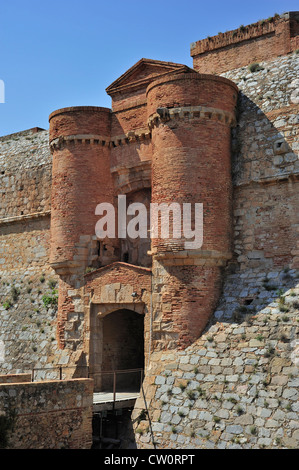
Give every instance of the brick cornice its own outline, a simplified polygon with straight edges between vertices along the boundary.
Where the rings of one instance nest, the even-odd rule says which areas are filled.
[[[234,114],[220,109],[208,107],[200,106],[184,106],[186,107],[168,108],[158,108],[156,113],[152,114],[148,119],[149,130],[156,126],[160,123],[164,123],[170,120],[175,119],[209,119],[234,127],[236,124],[236,119]]]
[[[106,136],[89,134],[75,134],[77,135],[61,136],[50,141],[50,148],[52,153],[55,149],[60,149],[64,145],[76,143],[88,143],[95,144],[103,146],[109,146],[110,142],[110,137]]]
[[[215,250],[185,250],[177,251],[157,252],[154,248],[151,253],[154,259],[159,261],[167,265],[194,265],[217,266],[221,266],[225,265],[228,260],[232,258],[232,252],[223,252]]]

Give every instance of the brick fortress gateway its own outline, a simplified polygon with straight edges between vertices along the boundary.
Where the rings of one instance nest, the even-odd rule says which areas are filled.
[[[194,69],[181,64],[145,59],[138,62],[106,89],[112,100],[112,109],[91,106],[64,108],[51,113],[49,133],[38,129],[20,133],[21,140],[40,139],[31,153],[43,151],[43,161],[29,165],[21,176],[10,159],[2,177],[7,190],[3,195],[5,213],[0,221],[3,249],[2,279],[14,279],[22,271],[24,280],[36,284],[42,275],[56,280],[58,288],[57,314],[50,320],[55,336],[51,343],[45,339],[43,349],[32,358],[28,347],[15,356],[8,325],[1,333],[8,357],[3,362],[3,373],[30,370],[29,364],[41,370],[49,366],[65,366],[64,379],[87,377],[94,379],[94,392],[102,391],[104,371],[145,368],[144,389],[156,439],[164,446],[190,446],[190,436],[180,443],[167,426],[163,412],[168,413],[170,422],[176,412],[159,405],[157,395],[160,386],[179,386],[167,375],[175,369],[175,376],[185,380],[184,372],[196,376],[193,364],[201,371],[200,362],[190,357],[196,353],[196,344],[206,338],[216,325],[215,336],[224,334],[223,324],[243,309],[259,308],[262,278],[276,279],[278,288],[292,288],[292,294],[297,294],[295,280],[299,266],[298,235],[298,81],[299,13],[292,12],[191,44]],[[150,203],[203,203],[203,246],[196,250],[185,250],[184,239],[98,239],[94,229],[99,218],[95,213],[96,206],[103,202],[113,204],[117,213],[117,195],[126,195],[127,205],[139,201],[149,208]],[[25,237],[28,242],[23,260],[16,256],[12,247]],[[22,186],[15,206],[9,189],[12,184],[11,168],[15,169],[15,186]],[[10,136],[0,138],[1,154],[10,156],[14,151],[8,145]],[[34,176],[35,183],[34,196],[24,199],[24,190],[31,191],[28,180]],[[151,446],[152,437],[139,436],[139,447]],[[34,257],[28,245],[44,247],[44,253]],[[142,396],[137,400],[133,416],[137,416],[144,407]],[[290,285],[279,284],[279,275],[288,271]],[[190,366],[180,370],[179,366],[182,356]],[[52,161],[44,146],[48,137]],[[22,350],[22,333],[16,340]],[[2,286],[3,300],[9,290]],[[7,322],[11,309],[4,309]],[[284,438],[295,439],[291,431]],[[205,382],[210,370],[199,381]],[[170,401],[171,393],[161,402]],[[185,428],[195,419],[190,417]]]

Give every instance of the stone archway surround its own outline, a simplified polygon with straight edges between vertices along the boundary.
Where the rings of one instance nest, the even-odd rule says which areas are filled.
[[[103,331],[101,324],[102,320],[109,314],[118,310],[128,310],[144,316],[144,354],[145,364],[147,364],[149,351],[151,346],[151,269],[126,264],[119,262],[99,269],[86,275],[85,294],[85,335],[84,348],[88,359],[89,371],[89,375],[95,379],[95,390],[101,386],[100,374],[103,372],[102,367],[103,359],[102,355]]]

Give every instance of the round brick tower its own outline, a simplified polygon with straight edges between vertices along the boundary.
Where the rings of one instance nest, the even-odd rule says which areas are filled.
[[[51,242],[50,261],[55,270],[61,274],[71,272],[79,267],[86,267],[88,255],[88,244],[95,234],[95,226],[99,217],[95,215],[96,206],[102,202],[113,203],[113,189],[110,171],[110,159],[109,148],[111,117],[111,109],[91,106],[66,108],[55,111],[49,116],[50,128],[50,145],[53,156],[52,186],[51,229]]]
[[[187,68],[183,71],[171,73],[151,83],[147,89],[148,123],[152,133],[153,156],[152,165],[152,203],[176,203],[181,209],[181,222],[183,218],[183,204],[189,203],[192,209],[192,229],[197,233],[200,242],[200,220],[203,220],[203,242],[191,245],[181,223],[181,237],[170,232],[170,238],[162,238],[160,232],[152,240],[154,280],[154,325],[155,348],[186,347],[201,334],[216,306],[221,288],[221,268],[231,256],[232,230],[231,206],[232,196],[231,167],[231,128],[235,120],[235,109],[237,98],[237,87],[227,79],[210,75],[199,74]],[[196,219],[194,213],[195,203],[203,204],[203,219]]]

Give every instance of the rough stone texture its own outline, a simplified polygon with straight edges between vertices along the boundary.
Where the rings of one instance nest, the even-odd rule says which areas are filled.
[[[93,380],[76,379],[71,381],[9,384],[0,384],[0,396],[1,424],[6,419],[11,422],[7,430],[6,443],[1,442],[0,446],[13,449],[90,449],[92,442],[92,418],[93,396]],[[1,436],[3,441],[3,432]]]
[[[48,137],[48,131],[36,128],[2,137],[0,137],[0,192],[1,196],[0,205],[0,220],[10,217],[26,215],[36,213],[43,213],[49,211],[51,206],[50,202],[51,190],[51,164]]]
[[[299,16],[298,12],[289,12],[269,18],[247,26],[242,25],[237,29],[223,33],[217,35],[191,44],[191,55],[194,61],[194,68],[199,71],[205,73],[220,73],[263,60],[267,60],[278,56],[285,55],[298,49],[299,44],[298,33],[299,29],[298,22]]]
[[[298,196],[298,111],[297,98],[298,54],[294,53],[258,64],[260,69],[252,73],[247,67],[253,60],[245,59],[246,67],[232,70],[223,75],[238,84],[240,90],[238,104],[238,123],[233,132],[233,157],[232,166],[234,190],[234,256],[226,268],[223,292],[211,322],[204,335],[184,352],[154,352],[151,357],[151,364],[145,384],[146,403],[140,397],[134,411],[133,420],[146,408],[150,420],[141,421],[135,428],[139,448],[152,447],[154,441],[158,448],[298,448],[298,378],[298,210],[299,203]],[[200,65],[195,60],[194,67],[200,71]]]
[[[273,298],[270,294],[267,307],[255,314],[242,312],[238,318],[218,322],[216,317],[201,338],[183,352],[174,351],[154,352],[151,358],[151,365],[144,383],[146,402],[141,396],[137,401],[132,417],[135,426],[136,440],[138,448],[153,448],[153,441],[157,448],[206,448],[221,449],[240,448],[244,449],[261,448],[298,448],[298,390],[298,313],[299,283],[297,287],[286,290],[283,296]],[[137,420],[143,409],[148,412],[145,419]],[[282,307],[287,305],[287,313]]]
[[[137,402],[133,417],[138,447],[151,447],[153,438],[159,447],[210,448],[298,447],[298,341],[297,336],[299,248],[298,134],[298,13],[294,13],[219,36],[211,42],[198,43],[193,50],[195,71],[181,64],[142,59],[106,89],[112,98],[112,109],[81,107],[55,111],[50,117],[50,132],[36,129],[0,138],[1,183],[0,256],[0,350],[1,372],[11,374],[34,370],[35,377],[44,380],[85,376],[88,369],[95,376],[106,368],[121,364],[121,350],[116,341],[129,345],[131,325],[144,314],[145,403],[141,397]],[[204,202],[204,243],[201,250],[182,250],[181,241],[155,239],[151,245],[127,238],[98,240],[94,232],[96,204],[112,201],[116,209],[118,194],[127,195],[130,202],[168,201],[168,197],[181,202]],[[201,71],[222,73],[222,77],[202,75]],[[114,342],[109,356],[107,338]],[[140,420],[147,409],[150,420]],[[53,166],[47,140],[49,135]],[[120,334],[116,328],[125,324]]]
[[[0,138],[0,154],[1,170],[0,174],[1,190],[0,249],[0,318],[1,324],[0,339],[3,345],[0,366],[2,372],[9,373],[44,368],[47,363],[51,363],[57,351],[56,330],[56,293],[57,276],[49,266],[51,173],[51,158],[48,139],[48,132],[41,129],[31,129],[29,130]],[[44,305],[43,296],[53,300],[53,304]],[[35,371],[35,378],[41,373],[45,376],[45,372]],[[52,378],[58,377],[57,372]]]

